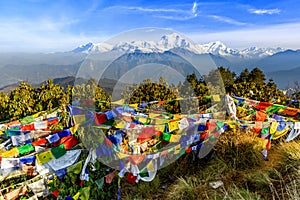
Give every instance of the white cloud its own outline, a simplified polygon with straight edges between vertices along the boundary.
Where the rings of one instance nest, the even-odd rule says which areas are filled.
[[[282,11],[281,10],[277,8],[275,9],[249,9],[248,11],[253,14],[262,15],[267,14],[269,15],[278,14]]]
[[[137,6],[112,6],[105,9],[112,10],[110,9],[119,10],[123,10],[148,13],[153,13],[154,18],[155,17],[164,19],[182,21],[192,19],[198,16],[197,10],[198,4],[197,2],[194,2],[191,10],[189,9],[184,9],[164,8],[153,8]]]
[[[274,48],[279,47],[293,49],[300,49],[299,33],[300,31],[300,23],[288,23],[286,24],[274,25],[270,26],[260,27],[248,29],[241,29],[232,31],[216,32],[206,33],[196,32],[188,34],[187,35],[197,42],[202,43],[206,43],[210,41],[215,41],[219,40],[223,42],[232,48],[242,49],[253,46],[262,47],[272,47]]]
[[[109,9],[114,9],[129,10],[145,12],[149,12],[158,13],[158,12],[165,13],[169,12],[170,13],[185,13],[188,11],[180,9],[175,9],[159,8],[148,8],[136,6],[113,6],[106,8]]]
[[[208,15],[208,17],[212,18],[218,21],[234,25],[243,26],[241,25],[246,25],[246,23],[237,21],[237,20],[230,18],[222,16],[212,15]]]
[[[192,12],[194,14],[196,14],[198,5],[196,1],[193,3]]]
[[[197,17],[196,13],[195,15],[191,15],[179,16],[174,16],[168,15],[170,16],[164,15],[160,15],[156,16],[156,17],[164,19],[172,20],[181,21],[189,20]]]

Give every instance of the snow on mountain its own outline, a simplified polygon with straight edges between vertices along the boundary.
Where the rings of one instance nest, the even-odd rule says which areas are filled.
[[[285,51],[287,49],[279,48],[281,47],[275,48],[261,48],[255,47],[252,47],[245,49],[241,51],[240,50],[240,54],[246,57],[262,57],[274,55],[274,54]]]
[[[241,57],[248,58],[263,57],[271,55],[285,50],[281,48],[262,48],[252,47],[245,49],[241,51],[227,47],[226,45],[219,41],[207,43],[208,44],[196,44],[176,33],[171,34],[163,35],[159,41],[132,41],[120,42],[116,44],[112,45],[107,43],[98,43],[100,44],[89,43],[85,45],[82,45],[72,51],[76,53],[80,52],[85,53],[93,53],[97,52],[101,53],[113,51],[128,53],[139,52],[146,53],[157,52],[161,53],[175,48],[181,48],[187,50],[196,54],[206,54],[210,53],[214,55],[217,55],[225,57]]]
[[[97,44],[95,44],[90,42],[84,45],[82,45],[78,47],[73,50],[72,51],[72,52],[77,53],[83,53],[100,52],[106,52],[111,50],[112,49],[111,45],[105,43],[101,43],[101,45]]]
[[[199,45],[203,48],[204,52],[207,52],[215,55],[228,56],[239,56],[239,51],[237,50],[232,49],[227,47],[226,45],[219,41],[215,41],[217,42],[211,42],[207,44]]]

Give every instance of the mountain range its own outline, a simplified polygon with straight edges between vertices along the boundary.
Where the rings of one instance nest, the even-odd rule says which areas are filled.
[[[194,43],[188,39],[183,37],[176,33],[172,33],[174,34],[163,35],[158,42],[152,41],[129,41],[120,42],[116,44],[100,43],[90,43],[80,46],[71,52],[78,53],[104,53],[114,51],[126,53],[140,52],[143,53],[162,53],[170,50],[176,48],[180,48],[192,52],[196,54],[206,54],[210,53],[214,55],[229,57],[254,58],[260,58],[273,55],[279,52],[285,51],[285,49],[279,47],[277,48],[262,48],[252,47],[241,50],[240,51],[235,49],[230,48],[220,41],[212,42],[205,44],[200,44]]]
[[[241,72],[245,68],[251,69],[257,67],[264,71],[268,78],[273,78],[279,87],[283,89],[300,79],[297,75],[299,71],[300,61],[300,50],[294,50],[279,48],[264,48],[252,47],[241,50],[230,48],[220,41],[212,42],[205,44],[198,44],[191,41],[185,37],[176,33],[162,35],[157,41],[147,40],[137,40],[100,43],[87,43],[67,52],[45,53],[0,53],[0,88],[24,80],[34,84],[38,84],[50,78],[60,78],[71,76],[85,78],[93,77],[97,80],[101,77],[108,79],[113,79],[118,80],[125,77],[139,81],[137,77],[148,78],[149,73],[158,73],[158,75],[170,77],[170,82],[174,83],[180,79],[180,76],[184,76],[194,70],[198,71],[202,75],[208,73],[211,69],[219,66],[228,67],[237,73]],[[130,75],[135,74],[132,78]],[[139,66],[138,70],[135,66]]]

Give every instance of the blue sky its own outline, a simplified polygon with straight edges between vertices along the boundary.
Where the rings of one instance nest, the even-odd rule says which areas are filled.
[[[278,1],[274,0],[232,1],[195,1],[191,0],[181,1],[168,1],[147,0],[125,1],[79,0],[14,0],[6,1],[2,0],[0,4],[0,52],[19,51],[40,52],[67,51],[90,41],[96,43],[101,42],[121,32],[137,28],[150,27],[166,28],[180,32],[196,42],[203,43],[220,40],[230,47],[240,49],[252,46],[267,47],[281,47],[295,49],[300,49],[300,0],[286,0]]]

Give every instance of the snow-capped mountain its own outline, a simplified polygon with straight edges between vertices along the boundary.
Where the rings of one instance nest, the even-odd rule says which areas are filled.
[[[287,49],[279,48],[281,47],[275,48],[263,48],[253,47],[249,47],[251,48],[247,48],[241,51],[240,50],[240,54],[246,57],[264,57],[273,55],[277,53],[285,51]]]
[[[226,57],[233,57],[254,58],[258,57],[259,58],[272,55],[276,53],[284,51],[284,49],[280,48],[263,48],[251,47],[240,51],[238,50],[227,47],[226,45],[219,41],[207,43],[208,44],[198,44],[194,43],[180,35],[176,33],[171,34],[163,35],[159,41],[130,41],[120,42],[116,44],[101,43],[95,44],[91,42],[85,45],[82,45],[72,51],[76,53],[101,53],[113,51],[120,52],[129,53],[138,52],[147,53],[158,52],[160,53],[171,50],[175,48],[179,48],[187,50],[196,54],[205,54],[212,53],[210,54]]]
[[[207,44],[199,45],[203,50],[205,52],[210,53],[215,55],[226,56],[239,56],[240,54],[238,50],[232,49],[227,47],[226,45],[219,41],[215,41],[217,42],[211,42]]]

